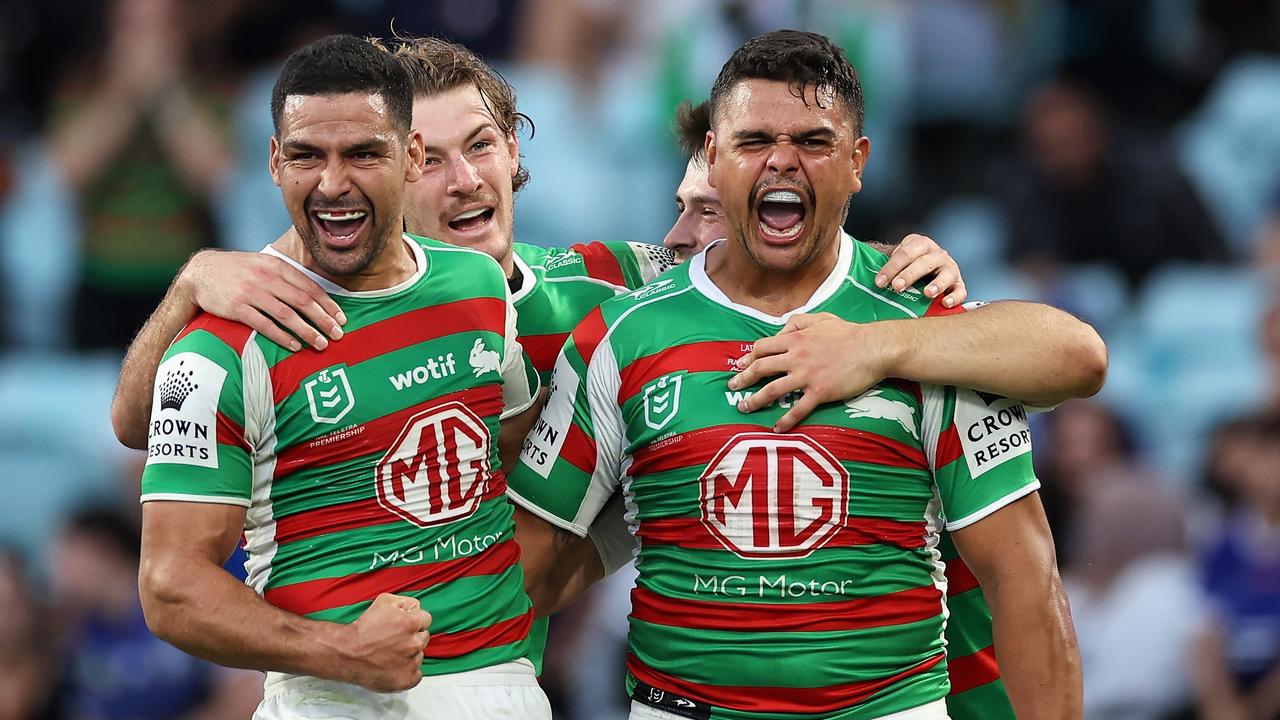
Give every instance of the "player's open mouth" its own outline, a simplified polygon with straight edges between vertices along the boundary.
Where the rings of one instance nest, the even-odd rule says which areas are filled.
[[[457,232],[466,233],[483,229],[489,224],[494,215],[494,208],[489,206],[481,206],[464,211],[453,216],[447,223],[449,228]]]
[[[797,239],[804,230],[806,211],[802,196],[793,190],[783,190],[775,189],[765,193],[759,204],[757,211],[761,236],[766,242],[777,243],[788,243]]]
[[[327,245],[341,249],[349,248],[355,245],[362,231],[368,223],[369,213],[363,210],[349,209],[345,210],[322,210],[313,212],[315,224]]]

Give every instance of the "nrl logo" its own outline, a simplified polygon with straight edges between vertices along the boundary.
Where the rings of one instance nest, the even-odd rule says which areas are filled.
[[[679,412],[683,372],[661,376],[645,385],[643,389],[644,421],[646,425],[653,430],[663,430]]]
[[[313,420],[318,423],[336,424],[354,408],[355,400],[344,366],[323,369],[315,378],[305,383],[304,387]]]

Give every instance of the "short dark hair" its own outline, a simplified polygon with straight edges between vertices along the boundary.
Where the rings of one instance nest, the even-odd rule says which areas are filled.
[[[711,127],[710,102],[705,101],[696,105],[687,100],[678,105],[674,126],[678,141],[682,151],[691,159],[700,162],[705,162],[705,137]]]
[[[294,52],[287,60],[272,91],[271,108],[275,132],[279,136],[285,99],[293,95],[313,96],[352,93],[364,93],[381,96],[386,104],[389,119],[396,130],[407,134],[411,126],[413,96],[408,75],[401,64],[369,41],[349,35],[332,35],[320,39]]]
[[[429,97],[467,86],[475,87],[503,134],[514,134],[532,124],[528,117],[516,110],[516,91],[500,74],[477,55],[462,45],[433,37],[397,37],[388,50],[404,67],[409,77],[414,98]],[[529,180],[529,173],[522,163],[513,179],[513,191],[519,191]]]
[[[788,82],[797,97],[804,98],[807,89],[812,85],[816,89],[828,88],[842,101],[854,121],[855,132],[862,134],[864,107],[862,89],[857,72],[842,49],[824,35],[794,30],[775,30],[751,39],[736,50],[722,68],[712,88],[710,96],[711,118],[715,119],[723,101],[736,84],[744,80],[757,79]]]

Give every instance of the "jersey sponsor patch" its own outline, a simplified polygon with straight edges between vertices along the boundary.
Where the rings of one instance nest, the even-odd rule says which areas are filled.
[[[1026,411],[1020,403],[999,396],[957,388],[955,415],[955,426],[960,438],[964,456],[972,477],[976,477],[1012,459],[1030,452],[1032,446]]]
[[[570,365],[565,356],[561,354],[549,383],[550,397],[534,426],[527,435],[522,447],[523,462],[541,477],[547,478],[563,446],[572,422],[574,405],[580,381],[577,374]]]
[[[712,710],[711,706],[652,686],[642,682],[637,682],[631,698],[642,704],[691,720],[710,720]]]
[[[227,375],[226,370],[211,360],[193,352],[182,352],[174,355],[161,364],[157,372],[158,379],[148,432],[148,464],[181,464],[217,469],[217,411],[220,394]]]

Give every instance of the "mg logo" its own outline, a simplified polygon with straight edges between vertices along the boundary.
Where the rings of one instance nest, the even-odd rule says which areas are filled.
[[[304,387],[313,420],[319,423],[336,424],[354,407],[355,401],[344,366],[324,369],[314,378],[305,383]]]
[[[460,402],[450,402],[417,414],[411,418],[376,468],[377,500],[383,508],[420,527],[439,525],[471,515],[479,506],[489,479],[490,436],[486,425]]]
[[[654,430],[663,430],[678,413],[683,373],[663,375],[643,387],[644,420],[647,426]]]
[[[742,433],[735,436],[716,454],[701,477],[702,523],[731,552],[746,558],[799,558],[826,544],[846,522],[850,476],[829,451],[803,434]]]

